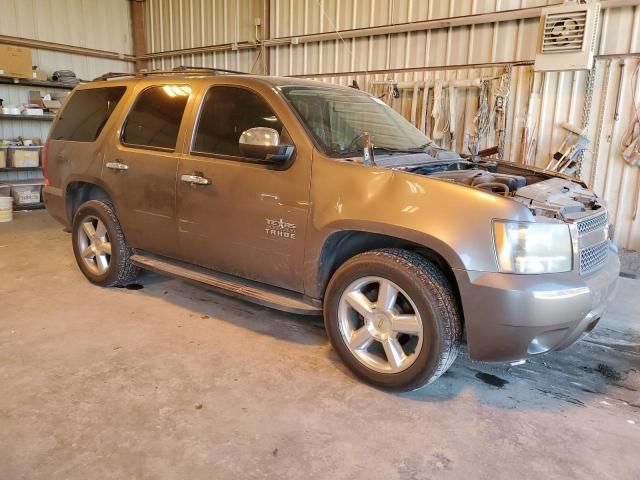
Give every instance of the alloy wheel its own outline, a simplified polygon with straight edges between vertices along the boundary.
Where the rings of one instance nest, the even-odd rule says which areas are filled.
[[[384,373],[397,373],[407,369],[414,363],[422,348],[424,331],[421,317],[413,301],[406,292],[393,282],[382,277],[368,276],[352,282],[342,294],[338,308],[338,323],[341,336],[351,353],[364,365],[376,371]]]
[[[112,256],[111,244],[108,232],[104,223],[98,218],[94,216],[87,216],[81,223],[77,236],[78,250],[85,265],[89,270],[95,274],[101,275],[108,271]]]

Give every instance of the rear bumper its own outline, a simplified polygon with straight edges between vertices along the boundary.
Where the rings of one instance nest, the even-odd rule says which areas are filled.
[[[43,189],[43,197],[46,208],[50,215],[66,227],[70,227],[69,222],[67,217],[66,206],[63,189],[46,185]]]
[[[460,270],[455,272],[461,295],[470,357],[475,360],[494,361],[514,360],[567,347],[594,328],[615,293],[620,267],[620,262],[615,247],[611,244],[605,266],[593,274],[582,277],[574,272],[539,275],[516,275],[500,273],[464,271]]]

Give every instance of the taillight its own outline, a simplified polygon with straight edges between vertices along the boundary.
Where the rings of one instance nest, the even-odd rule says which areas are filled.
[[[49,185],[48,173],[47,171],[48,159],[48,155],[49,139],[47,139],[44,145],[42,152],[42,167],[44,179],[44,183],[45,185]]]

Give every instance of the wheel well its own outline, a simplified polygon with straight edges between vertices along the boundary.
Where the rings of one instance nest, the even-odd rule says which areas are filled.
[[[90,200],[110,200],[109,195],[100,187],[98,185],[86,182],[77,181],[69,183],[66,190],[66,211],[69,223],[73,223],[73,218],[78,208],[84,203]]]
[[[323,296],[330,279],[340,266],[354,256],[365,252],[382,248],[399,248],[412,251],[435,264],[445,276],[454,290],[460,313],[462,318],[463,313],[460,294],[456,278],[450,265],[440,254],[422,245],[402,239],[385,235],[359,231],[342,231],[331,235],[324,244],[320,256],[318,278],[318,289]]]

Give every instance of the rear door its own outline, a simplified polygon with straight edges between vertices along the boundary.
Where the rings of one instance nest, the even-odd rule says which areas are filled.
[[[226,85],[214,85],[204,95],[190,150],[181,160],[178,168],[177,195],[178,236],[183,260],[234,275],[297,291],[302,291],[302,268],[308,208],[311,154],[304,149],[304,142],[295,142],[289,135],[286,126],[281,119],[287,112],[270,105],[260,93],[245,87]],[[296,144],[297,149],[293,163],[286,168],[277,169],[242,156],[237,142],[243,131],[254,127],[269,127],[277,130],[281,137],[280,144]],[[195,175],[204,179],[209,183],[200,185],[181,180]]]
[[[125,85],[94,88],[77,88],[70,96],[54,123],[48,139],[48,162],[46,174],[50,184],[55,188],[64,188],[67,181],[74,175],[80,175],[87,181],[99,179],[102,166],[102,155],[104,142],[108,143],[107,132],[111,131],[113,123],[117,122],[120,112],[114,114],[127,90]]]
[[[183,119],[188,111],[192,88],[188,81],[172,84],[147,85],[142,88],[129,111],[111,150],[105,155],[102,176],[114,200],[117,213],[128,242],[131,246],[162,255],[177,256],[175,208],[176,173],[180,154],[178,146],[184,143],[180,140],[184,137]]]

